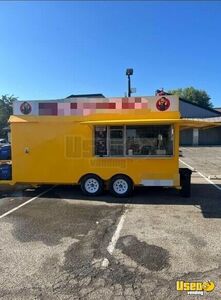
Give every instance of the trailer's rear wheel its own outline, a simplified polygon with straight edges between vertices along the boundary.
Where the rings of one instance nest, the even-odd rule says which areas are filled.
[[[116,197],[125,197],[130,196],[133,190],[133,183],[131,179],[128,176],[124,175],[117,175],[113,177],[112,177],[110,181],[109,189],[111,193],[112,194]]]
[[[102,193],[104,190],[104,183],[102,179],[98,176],[94,174],[89,174],[85,176],[84,176],[81,181],[81,189],[84,194],[90,196],[96,196],[102,194]]]

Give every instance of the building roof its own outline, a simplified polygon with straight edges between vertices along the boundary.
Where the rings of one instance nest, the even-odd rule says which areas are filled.
[[[194,106],[199,107],[203,109],[205,109],[209,111],[219,115],[221,116],[221,111],[218,110],[214,108],[215,109],[211,108],[205,107],[201,105],[197,104],[185,99],[181,98],[179,98],[180,100],[186,103],[190,104]]]
[[[214,108],[216,111],[221,112],[221,107],[217,107],[219,108]]]
[[[81,94],[75,95],[73,94],[65,98],[104,98],[106,97],[102,94],[98,93],[99,94]]]

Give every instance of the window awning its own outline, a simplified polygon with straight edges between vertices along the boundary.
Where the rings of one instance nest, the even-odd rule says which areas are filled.
[[[203,129],[214,127],[221,126],[221,123],[217,122],[211,122],[198,120],[186,119],[113,119],[109,120],[105,119],[107,120],[94,120],[84,121],[80,123],[82,124],[95,125],[145,125],[150,124],[148,125],[154,124],[152,125],[176,124],[180,125],[181,129],[194,128],[205,128]]]
[[[221,126],[221,122],[214,122],[201,120],[185,119],[180,119],[179,122],[180,128],[181,130],[193,128],[205,129],[214,128],[212,127],[217,127]]]
[[[131,124],[135,125],[140,124],[138,125],[147,124],[169,124],[178,123],[179,121],[179,119],[110,119],[112,120],[105,119],[107,120],[96,120],[82,121],[81,124],[101,125],[131,125]]]

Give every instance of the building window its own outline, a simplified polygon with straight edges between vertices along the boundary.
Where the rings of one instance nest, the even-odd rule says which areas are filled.
[[[173,155],[173,127],[170,125],[139,125],[135,126],[95,126],[95,155],[100,156],[169,156]]]

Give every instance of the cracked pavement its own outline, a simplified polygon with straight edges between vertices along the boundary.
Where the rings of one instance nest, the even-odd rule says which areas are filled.
[[[133,197],[122,200],[116,199],[107,194],[96,198],[92,200],[82,196],[79,187],[61,186],[54,189],[37,199],[0,220],[0,299],[8,300],[15,299],[80,299],[85,300],[96,299],[109,300],[134,299],[149,300],[162,299],[220,299],[221,291],[221,242],[219,229],[221,224],[221,192],[195,173],[193,173],[193,180],[192,197],[188,199],[180,197],[177,191],[169,189],[143,188],[137,188]],[[221,148],[217,147],[208,149],[202,148],[183,148],[183,160],[206,175],[210,171],[217,174],[221,165],[218,160],[215,165],[213,157],[221,157]],[[23,188],[0,193],[0,215],[40,193],[46,187],[40,187],[35,189],[29,188],[25,190]],[[216,287],[212,293],[205,292],[203,296],[189,295],[185,292],[176,291],[176,280],[193,281],[215,281]],[[122,215],[126,211],[125,221],[114,251],[112,255],[108,253],[107,248]],[[105,257],[109,262],[108,267],[102,267],[102,262]]]

